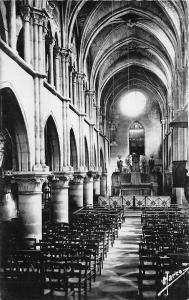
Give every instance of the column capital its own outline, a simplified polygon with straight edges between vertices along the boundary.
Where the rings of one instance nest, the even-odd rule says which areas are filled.
[[[96,181],[100,180],[101,172],[95,172],[93,177],[94,181]]]
[[[54,49],[55,58],[58,58],[60,53],[60,51],[61,51],[59,46],[55,46]]]
[[[78,73],[80,72],[77,73],[78,79],[80,81],[84,80],[84,79],[86,75],[83,73]]]
[[[24,173],[14,172],[13,175],[13,180],[18,184],[18,188],[19,194],[21,193],[25,194],[34,193],[42,193],[42,184],[46,181],[47,177],[50,174],[34,173]]]
[[[24,21],[25,22],[30,22],[31,18],[31,10],[29,6],[27,5],[23,5],[21,8],[21,14]]]
[[[33,8],[31,12],[31,16],[35,25],[38,25],[43,26],[45,20],[45,16],[43,11],[36,9]]]
[[[53,37],[48,37],[47,40],[49,46],[54,47],[56,41],[55,40]]]
[[[105,178],[109,175],[108,174],[103,172],[101,175],[101,178]]]
[[[162,119],[161,122],[162,125],[165,125],[166,124],[166,120],[164,119]]]
[[[61,55],[67,59],[70,58],[71,52],[71,50],[67,48],[61,48],[60,51]]]
[[[92,97],[95,96],[96,92],[93,90],[86,90],[85,93],[90,96]]]
[[[74,173],[73,178],[70,182],[72,185],[77,184],[83,184],[85,176],[85,174],[75,174]]]
[[[68,175],[64,173],[56,173],[50,180],[52,184],[52,188],[59,189],[68,188],[69,186],[69,182],[71,179],[71,175]]]

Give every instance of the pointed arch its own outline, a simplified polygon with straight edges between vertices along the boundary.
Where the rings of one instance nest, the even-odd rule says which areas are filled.
[[[47,120],[44,131],[45,141],[45,162],[48,167],[49,165],[50,170],[53,171],[60,171],[60,146],[57,129],[54,121],[51,115],[49,117]]]
[[[1,137],[4,136],[0,142],[1,146],[1,150],[6,152],[3,159],[1,168],[6,169],[11,169],[15,171],[30,171],[31,166],[30,165],[30,154],[29,147],[28,138],[25,121],[18,101],[12,89],[8,87],[3,87],[0,91],[0,108],[1,114],[0,125]],[[2,135],[3,131],[5,133]]]
[[[75,136],[73,129],[71,129],[70,132],[70,164],[74,169],[75,170],[77,169],[78,165],[78,161],[77,146]]]

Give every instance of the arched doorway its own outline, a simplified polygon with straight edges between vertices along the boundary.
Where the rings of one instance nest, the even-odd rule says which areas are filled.
[[[50,116],[48,119],[44,131],[45,129],[45,162],[48,167],[49,165],[50,170],[53,171],[59,171],[60,169],[60,151],[58,135],[57,131],[53,118]]]
[[[70,132],[70,164],[74,169],[75,170],[77,169],[78,165],[77,150],[76,142],[75,137],[75,135],[73,129],[71,129]]]
[[[87,140],[85,136],[85,165],[89,171],[89,154]]]
[[[144,128],[142,125],[142,124],[137,121],[133,122],[135,123],[132,123],[129,129],[129,152],[130,154],[135,153],[139,155],[144,155],[145,153],[145,133]]]

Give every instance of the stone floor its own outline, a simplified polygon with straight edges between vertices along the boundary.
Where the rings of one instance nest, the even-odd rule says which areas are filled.
[[[92,286],[92,291],[88,294],[87,299],[90,300],[102,299],[105,300],[119,300],[125,299],[124,300],[139,299],[138,294],[138,282],[137,278],[138,274],[138,265],[139,261],[138,250],[138,244],[141,238],[141,234],[140,213],[132,213],[132,217],[126,216],[126,220],[122,227],[119,231],[119,236],[116,240],[113,247],[110,250],[107,257],[104,262],[104,267],[102,271],[102,275],[98,277],[96,281]]]

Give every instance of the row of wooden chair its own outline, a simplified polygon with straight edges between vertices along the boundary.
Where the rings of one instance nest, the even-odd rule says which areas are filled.
[[[141,299],[143,299],[145,292],[149,290],[154,292],[154,299],[159,299],[157,295],[163,287],[162,280],[166,273],[167,272],[171,274],[182,269],[189,264],[189,234],[188,229],[189,221],[188,214],[179,210],[174,208],[168,208],[163,210],[149,209],[144,210],[141,217],[142,225],[142,237],[139,246],[139,276],[138,280],[139,286],[139,292]],[[170,293],[169,299],[176,299],[174,295],[178,296],[178,292],[175,288],[179,283],[182,288],[183,294],[181,299],[186,299],[187,295],[186,289],[187,283],[187,274],[182,279],[177,282],[172,289],[175,293]]]
[[[86,296],[91,287],[92,281],[95,281],[97,274],[101,275],[101,270],[103,267],[103,261],[109,251],[109,247],[113,245],[115,238],[118,237],[118,230],[121,226],[122,219],[120,214],[120,210],[116,209],[108,209],[101,207],[97,207],[93,209],[86,208],[73,215],[70,224],[60,223],[55,224],[47,223],[43,225],[43,233],[42,240],[37,242],[31,238],[25,240],[25,249],[13,249],[13,245],[7,254],[1,269],[3,275],[2,280],[5,289],[19,294],[19,286],[22,286],[22,290],[26,293],[30,290],[36,291],[42,295],[46,288],[52,293],[57,290],[66,296],[70,293],[78,293],[80,298],[82,293]],[[32,288],[28,288],[30,281]]]

